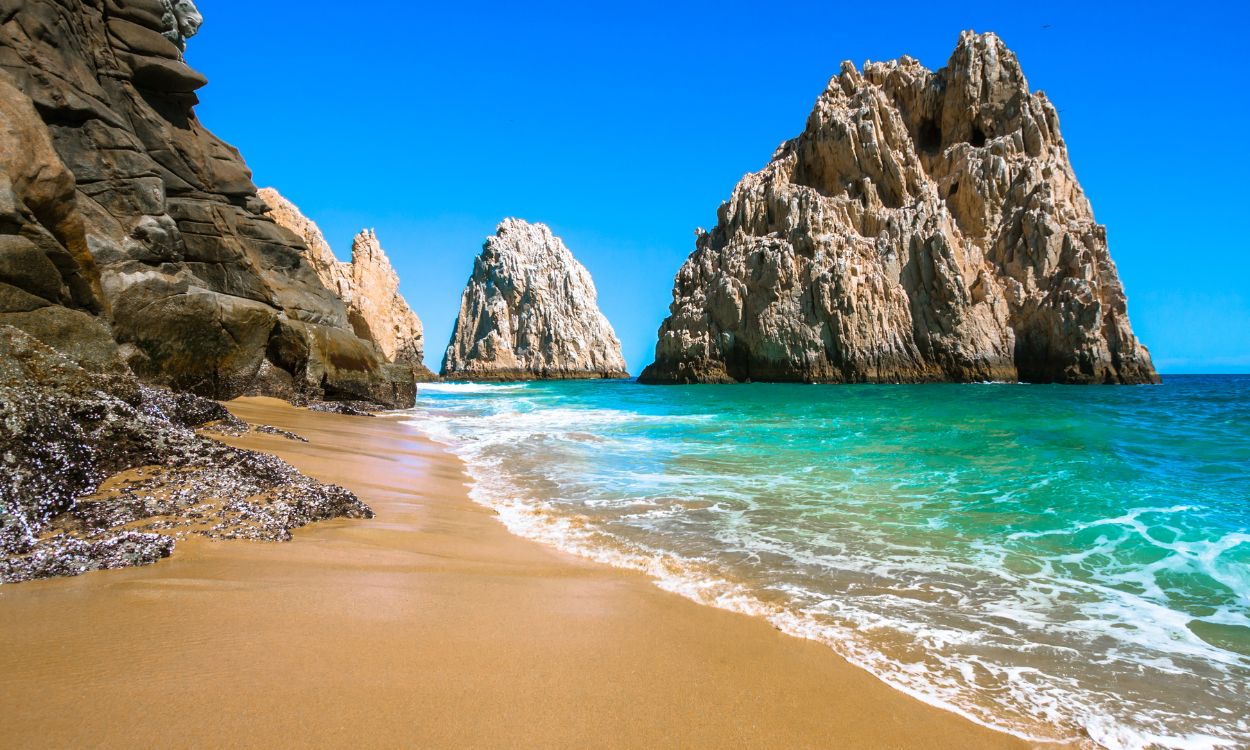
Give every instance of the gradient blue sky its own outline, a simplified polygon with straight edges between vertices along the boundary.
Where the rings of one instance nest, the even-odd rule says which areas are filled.
[[[1128,294],[1132,324],[1163,372],[1250,372],[1250,263],[1246,180],[1250,170],[1250,102],[1246,77],[1250,11],[1247,3],[789,3],[457,3],[197,0],[206,24],[189,45],[186,59],[210,78],[197,111],[207,127],[242,151],[260,186],[275,186],[318,223],[341,258],[357,229],[373,227],[402,277],[402,291],[427,327],[427,364],[437,371],[476,252],[503,216],[547,222],[594,275],[602,308],[619,333],[631,373],[652,360],[657,327],[667,312],[674,274],[693,247],[693,229],[714,224],[716,209],[743,174],[763,167],[778,144],[800,132],[812,104],[844,58],[861,63],[911,54],[932,69],[944,65],[962,29],[996,32],[1018,53],[1032,88],[1045,90],[1057,107],[1075,169],[1108,236]]]

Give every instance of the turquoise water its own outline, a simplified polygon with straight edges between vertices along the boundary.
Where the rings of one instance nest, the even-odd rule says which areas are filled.
[[[985,723],[1036,739],[1067,739],[1110,748],[1250,746],[1250,377],[1175,377],[1156,387],[1075,387],[1001,384],[896,386],[749,385],[708,387],[648,387],[625,381],[422,386],[413,423],[454,449],[468,464],[475,499],[497,509],[511,530],[599,560],[648,571],[660,585],[703,602],[767,618],[787,632],[820,640],[897,688]]]

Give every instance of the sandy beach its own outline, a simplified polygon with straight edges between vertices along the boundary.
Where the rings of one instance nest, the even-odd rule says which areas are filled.
[[[374,520],[335,520],[300,529],[289,544],[181,540],[172,558],[152,566],[0,587],[0,745],[7,747],[682,747],[1011,748],[1028,744],[913,700],[849,664],[821,645],[783,635],[761,620],[701,606],[659,589],[643,576],[577,559],[509,534],[489,511],[469,501],[460,460],[396,420],[313,413],[270,399],[242,399],[228,405],[240,418],[296,432],[310,443],[255,433],[228,443],[277,454],[305,472],[353,490],[377,512]]]

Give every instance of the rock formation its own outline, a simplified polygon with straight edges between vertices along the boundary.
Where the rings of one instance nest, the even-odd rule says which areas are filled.
[[[547,226],[506,218],[484,245],[462,297],[460,312],[442,364],[442,375],[447,378],[506,380],[628,377],[618,339],[597,305],[597,293],[589,273]]]
[[[257,193],[270,209],[270,214],[279,225],[295,233],[306,245],[308,262],[326,287],[335,292],[346,303],[349,320],[356,335],[375,344],[389,361],[410,364],[418,381],[428,381],[435,377],[424,364],[424,336],[421,322],[399,292],[399,278],[372,230],[363,230],[354,238],[350,262],[339,262],[317,225],[303,215],[295,205],[272,188],[263,188]]]
[[[251,429],[207,398],[259,393],[302,399],[328,397],[372,405],[409,406],[415,391],[411,366],[390,364],[375,343],[355,335],[344,302],[318,279],[300,239],[269,219],[238,153],[203,129],[191,111],[204,78],[184,64],[181,51],[202,20],[190,0],[0,0],[0,582],[154,562],[186,534],[283,541],[296,526],[329,517],[367,517],[371,511],[347,490],[314,481],[275,457],[229,447],[200,433],[205,429],[240,434]],[[300,438],[262,425],[258,431]]]
[[[911,58],[865,65],[862,74],[846,61],[818,100],[802,134],[781,145],[763,171],[746,176],[719,210],[716,228],[697,237],[696,248],[676,277],[671,314],[660,329],[655,361],[639,380],[655,383],[728,382],[750,380],[825,382],[1016,381],[1076,383],[1157,383],[1149,355],[1130,330],[1124,293],[1100,226],[1073,173],[1054,107],[1042,92],[1031,93],[1015,55],[993,34],[963,33],[946,67],[933,73]]]
[[[207,82],[181,59],[186,39],[198,30],[201,19],[191,0],[0,0],[0,261],[0,323],[15,326],[56,349],[113,346],[127,366],[145,381],[220,399],[250,393],[297,397],[362,399],[389,406],[410,406],[415,390],[410,366],[390,364],[377,346],[355,334],[345,303],[321,283],[300,240],[270,220],[238,152],[209,133],[194,116],[195,91]]]

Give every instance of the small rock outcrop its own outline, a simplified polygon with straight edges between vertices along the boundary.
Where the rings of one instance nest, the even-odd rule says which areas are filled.
[[[207,131],[195,116],[196,93],[207,81],[182,60],[186,41],[203,21],[191,0],[0,0],[0,289],[0,322],[22,329],[57,350],[100,340],[93,333],[103,325],[124,363],[145,382],[218,399],[258,393],[293,398],[350,398],[396,407],[410,406],[416,393],[410,367],[389,363],[375,344],[356,335],[342,300],[319,281],[300,239],[270,220],[240,154]]]
[[[589,273],[546,225],[506,218],[485,242],[462,297],[461,309],[442,365],[442,376],[454,379],[497,380],[628,378],[616,333],[598,308],[596,290]]]
[[[1124,292],[1108,250],[1107,239],[1073,173],[1055,109],[1042,92],[1031,92],[1015,55],[995,35],[964,32],[946,67],[933,73],[911,58],[865,65],[862,73],[847,61],[817,101],[802,134],[781,146],[763,171],[746,176],[719,210],[715,229],[698,233],[695,250],[677,274],[669,317],[660,328],[655,361],[639,379],[651,383],[766,381],[840,382],[1007,381],[1078,383],[1158,383],[1151,359],[1130,329]]]
[[[346,303],[349,320],[356,335],[375,344],[389,361],[410,365],[418,382],[436,378],[424,364],[424,334],[421,322],[400,293],[398,276],[381,246],[373,230],[362,230],[353,240],[350,263],[339,261],[316,224],[302,214],[294,204],[272,188],[263,188],[257,193],[270,209],[270,216],[281,226],[295,233],[306,244],[308,262],[325,286],[336,293]]]

